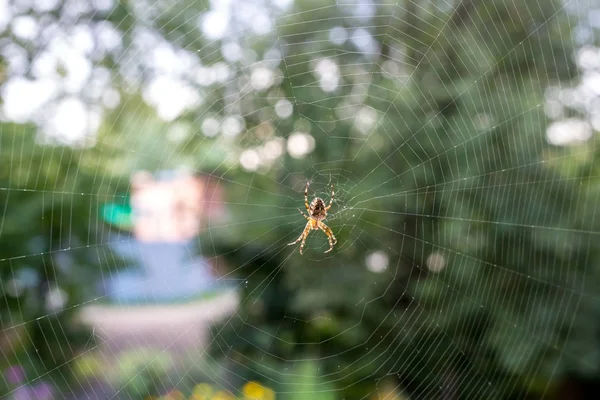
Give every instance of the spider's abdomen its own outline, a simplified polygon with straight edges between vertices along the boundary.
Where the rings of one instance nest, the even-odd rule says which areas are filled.
[[[309,209],[310,207],[310,213],[311,217],[320,220],[325,218],[327,213],[326,212],[325,205],[322,199],[318,198],[315,198],[311,203]]]

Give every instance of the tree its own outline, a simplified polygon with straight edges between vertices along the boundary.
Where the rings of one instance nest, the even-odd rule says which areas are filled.
[[[282,90],[294,100],[295,117],[310,120],[320,146],[310,160],[286,160],[286,171],[303,171],[305,176],[326,183],[317,166],[324,165],[341,179],[352,176],[353,193],[346,193],[353,219],[344,210],[332,227],[342,242],[355,244],[316,264],[303,257],[289,256],[277,247],[298,228],[284,221],[266,241],[276,246],[235,244],[216,251],[228,255],[247,284],[241,313],[215,329],[213,356],[227,360],[231,369],[274,384],[288,378],[284,368],[309,350],[321,363],[324,379],[336,382],[343,398],[361,398],[372,391],[380,378],[395,377],[398,387],[417,397],[462,397],[505,398],[526,393],[537,397],[553,389],[569,371],[578,376],[597,376],[597,339],[594,335],[592,288],[581,283],[596,281],[592,272],[598,256],[592,244],[599,225],[593,218],[598,187],[589,179],[596,168],[594,143],[567,150],[548,144],[543,137],[549,121],[544,113],[544,92],[550,84],[568,85],[577,75],[569,33],[572,22],[558,2],[547,2],[539,7],[504,1],[467,1],[448,11],[432,6],[423,13],[413,1],[403,7],[381,6],[371,20],[380,54],[355,54],[326,40],[330,29],[346,23],[333,7],[316,8],[309,2],[301,2],[280,22],[278,34],[287,50]],[[326,97],[315,85],[310,69],[321,56],[335,61],[347,83]],[[362,142],[353,120],[330,116],[348,106],[348,116],[374,111],[376,124]],[[376,277],[364,268],[363,260],[376,248],[392,253],[388,271]],[[237,238],[262,238],[266,230],[251,226]],[[565,356],[565,349],[587,348],[586,359]],[[283,173],[278,179],[297,189],[298,198],[302,183]],[[363,85],[369,93],[353,105],[353,96]],[[249,191],[255,202],[268,203],[258,192]],[[575,161],[582,150],[591,155],[584,161]],[[324,132],[328,120],[337,122],[331,130]]]
[[[345,2],[297,0],[291,10],[263,7],[273,31],[265,34],[240,4],[226,35],[211,40],[196,22],[208,11],[204,4],[185,0],[173,5],[139,0],[104,10],[84,7],[71,19],[72,8],[61,6],[50,12],[29,11],[47,29],[59,29],[61,34],[83,28],[97,32],[94,53],[84,57],[103,80],[102,90],[82,93],[87,105],[101,108],[103,121],[94,149],[33,146],[33,126],[3,124],[1,157],[11,161],[0,186],[7,215],[2,234],[3,280],[26,264],[17,256],[37,252],[23,246],[32,237],[45,234],[48,249],[94,243],[96,224],[90,218],[103,196],[113,197],[126,181],[125,172],[135,168],[166,168],[186,164],[227,183],[231,224],[211,224],[200,238],[203,252],[224,255],[244,284],[241,312],[214,330],[211,358],[223,364],[230,379],[259,380],[271,387],[291,381],[302,387],[295,365],[313,360],[322,379],[307,383],[313,392],[332,390],[342,398],[364,398],[385,381],[415,397],[504,398],[525,394],[540,397],[566,376],[597,377],[597,289],[595,236],[599,229],[595,216],[598,194],[595,140],[565,149],[548,143],[547,88],[570,86],[578,77],[571,34],[576,22],[590,28],[591,22],[573,17],[559,1],[529,2],[482,0],[382,3],[366,10]],[[316,192],[327,194],[330,173],[338,196],[329,221],[339,241],[334,257],[289,254],[286,246],[304,225],[296,213],[307,178]],[[30,60],[43,49],[44,43],[3,36]],[[284,151],[292,136],[316,146],[312,154],[290,158]],[[18,327],[17,315],[34,318],[42,311],[15,313],[22,302],[13,302],[2,321]],[[177,88],[166,107],[156,87]],[[386,268],[378,274],[364,267],[375,256]],[[9,79],[30,73],[7,68]],[[107,256],[96,257],[104,268],[113,264]],[[25,209],[37,212],[24,224]],[[27,165],[49,165],[30,173]],[[52,264],[47,257],[39,257],[41,266]],[[581,114],[581,110],[569,110],[563,117]],[[70,273],[57,281],[71,282]]]
[[[38,144],[39,137],[34,126],[3,123],[0,127],[0,157],[6,165],[0,177],[0,201],[3,211],[0,247],[0,278],[3,283],[3,295],[6,306],[0,310],[2,334],[5,339],[3,353],[9,356],[2,360],[2,367],[13,364],[21,364],[30,378],[48,374],[59,387],[68,388],[73,383],[66,379],[70,374],[69,364],[90,339],[92,333],[73,325],[72,320],[80,305],[96,296],[96,282],[104,275],[117,269],[122,263],[105,244],[104,227],[98,220],[99,209],[106,200],[115,200],[120,186],[117,182],[101,182],[111,176],[103,173],[106,160],[101,147],[85,150],[63,146],[47,146]]]

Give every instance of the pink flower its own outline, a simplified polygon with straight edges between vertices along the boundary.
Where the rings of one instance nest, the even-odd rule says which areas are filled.
[[[38,400],[48,400],[52,399],[52,394],[53,390],[52,386],[45,382],[41,382],[39,383],[33,387],[34,398]]]
[[[23,368],[19,365],[15,365],[8,368],[4,371],[4,375],[7,381],[11,384],[16,385],[22,383],[25,379],[25,372]]]

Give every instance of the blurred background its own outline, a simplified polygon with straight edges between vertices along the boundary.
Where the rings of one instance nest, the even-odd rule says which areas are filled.
[[[594,399],[600,384],[600,171],[598,135],[600,128],[600,2],[596,0],[0,0],[0,399],[370,399]],[[326,221],[339,241],[331,253],[324,232],[312,230],[302,256],[292,243],[304,230],[304,187],[310,181],[309,200],[317,196],[329,201],[332,183],[336,196]]]

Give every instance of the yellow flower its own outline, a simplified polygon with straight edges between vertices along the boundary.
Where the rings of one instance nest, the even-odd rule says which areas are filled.
[[[244,394],[246,398],[253,399],[262,399],[262,398],[264,394],[264,388],[260,384],[256,382],[250,381],[245,384],[242,389]]]
[[[250,381],[243,386],[243,392],[246,399],[259,400],[274,400],[274,392],[270,389],[263,386],[257,382]]]
[[[231,395],[231,394],[224,391],[219,391],[215,393],[215,394],[212,398],[212,400],[235,400],[235,397]]]
[[[195,386],[193,392],[192,399],[195,400],[208,400],[212,394],[213,390],[212,386],[206,383],[200,383]]]
[[[263,399],[266,400],[274,400],[275,398],[275,392],[272,390],[268,388],[265,388],[265,393]]]

